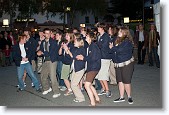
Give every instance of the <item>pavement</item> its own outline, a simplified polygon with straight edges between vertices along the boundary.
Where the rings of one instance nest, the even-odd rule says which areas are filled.
[[[39,93],[35,91],[36,90],[31,87],[31,81],[29,77],[27,77],[26,82],[27,85],[25,91],[19,92],[17,92],[17,88],[15,87],[17,84],[17,77],[16,66],[12,66],[4,67],[0,67],[0,106],[6,106],[10,108],[21,107],[89,107],[89,99],[85,91],[84,93],[86,101],[84,102],[79,103],[73,102],[74,96],[75,95],[65,96],[64,97],[64,92],[60,91],[61,95],[60,97],[53,99],[52,97],[53,93],[51,91],[50,93],[46,95],[42,95],[42,93]],[[114,103],[113,100],[119,97],[119,95],[118,86],[110,85],[109,86],[109,87],[112,92],[112,97],[108,98],[105,97],[105,95],[99,96],[101,100],[101,104],[99,104],[95,107],[117,107],[117,108],[121,107],[134,108],[132,107],[141,108],[139,107],[146,108],[162,108],[162,89],[160,73],[160,69],[156,68],[156,66],[150,67],[149,68],[148,63],[143,64],[145,65],[139,65],[135,64],[134,75],[133,73],[132,84],[132,97],[134,102],[133,104],[129,104],[128,105],[126,93],[125,95],[126,101],[124,102],[118,103]],[[40,79],[40,75],[36,74],[38,79]]]

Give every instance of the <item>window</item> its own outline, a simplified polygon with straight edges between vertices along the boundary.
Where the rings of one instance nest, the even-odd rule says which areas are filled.
[[[85,18],[85,23],[89,23],[89,17],[87,15]]]
[[[98,23],[98,17],[95,17],[95,23]]]

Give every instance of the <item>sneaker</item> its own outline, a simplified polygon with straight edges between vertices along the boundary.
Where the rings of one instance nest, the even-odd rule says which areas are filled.
[[[109,92],[106,92],[106,97],[108,98],[112,96],[112,95],[111,91],[107,91]]]
[[[31,86],[34,88],[36,86],[32,83],[31,82]]]
[[[71,90],[69,90],[63,95],[68,96],[73,94],[73,91]]]
[[[42,88],[42,86],[43,85],[39,84],[39,88]]]
[[[60,90],[62,91],[66,91],[67,88],[65,86],[61,86]]]
[[[54,94],[53,97],[54,98],[56,98],[60,96],[61,94],[59,92],[58,94]]]
[[[24,87],[26,87],[26,83],[24,83]]]
[[[42,94],[45,95],[52,91],[52,89],[50,87],[49,89],[43,92]]]
[[[43,91],[41,89],[37,89],[36,92],[41,93]]]
[[[24,89],[18,88],[17,92],[24,91]]]
[[[81,88],[81,92],[84,92],[84,88]]]
[[[73,101],[77,103],[79,103],[84,101],[86,100],[79,101],[79,100],[75,98]]]
[[[128,102],[129,104],[133,104],[133,101],[131,97],[129,99],[128,97]]]
[[[115,99],[114,102],[116,103],[120,102],[124,102],[126,100],[123,98],[117,98],[119,99]]]
[[[18,88],[19,88],[19,85],[14,86]]]
[[[98,95],[102,95],[106,94],[106,91],[102,89],[101,89],[99,93],[98,94]]]

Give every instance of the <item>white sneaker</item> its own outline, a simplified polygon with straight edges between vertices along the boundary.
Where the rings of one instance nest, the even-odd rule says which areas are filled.
[[[49,89],[43,92],[42,94],[45,95],[52,91],[52,88],[49,88]]]
[[[59,92],[58,94],[54,94],[53,97],[54,98],[56,98],[60,96],[61,94]]]
[[[65,86],[61,86],[60,90],[62,91],[66,91],[67,88]]]
[[[24,81],[24,87],[26,87],[26,83]]]

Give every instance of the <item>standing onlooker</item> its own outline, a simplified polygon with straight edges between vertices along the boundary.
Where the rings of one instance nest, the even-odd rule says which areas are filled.
[[[44,62],[42,66],[41,77],[42,87],[44,91],[42,94],[45,95],[52,91],[53,89],[54,96],[53,94],[53,98],[56,98],[60,96],[61,94],[59,93],[58,84],[56,77],[56,68],[58,57],[58,51],[59,47],[57,45],[56,40],[52,39],[51,37],[51,33],[50,29],[46,28],[47,29],[44,29],[45,40],[43,40],[41,44],[40,49],[37,53],[38,56],[43,55],[44,55]],[[51,89],[48,79],[49,81],[48,77],[50,76],[51,84],[52,88]]]
[[[13,60],[12,55],[13,50],[12,52],[13,47],[16,43],[16,38],[14,38],[13,33],[14,32],[10,31],[8,37],[11,41],[12,44],[11,45],[10,51],[11,50],[10,57],[10,61],[12,64]]]
[[[67,54],[69,54],[73,60],[72,64],[71,65],[71,69],[73,72],[72,71],[71,83],[71,87],[76,98],[72,101],[77,102],[81,102],[85,101],[85,98],[81,91],[80,87],[79,89],[79,84],[81,81],[81,80],[83,77],[85,70],[85,61],[79,60],[76,59],[76,56],[79,55],[86,56],[86,51],[84,47],[84,42],[79,33],[75,33],[76,39],[74,42],[74,48],[75,46],[74,51],[73,49],[71,53],[69,49],[65,44],[64,48]]]
[[[156,67],[159,68],[160,68],[160,64],[159,57],[157,53],[158,43],[158,41],[160,41],[159,31],[158,33],[154,24],[151,24],[150,27],[149,38],[149,42],[148,40],[149,44],[148,43],[149,48],[148,46],[149,52],[149,66],[153,66],[153,59],[152,52],[154,55],[155,60],[156,64]]]
[[[116,70],[116,78],[119,88],[120,97],[117,99],[113,101],[115,102],[121,102],[125,101],[124,95],[125,91],[126,91],[128,98],[128,102],[129,104],[133,104],[133,101],[131,95],[131,81],[134,68],[134,58],[132,57],[133,43],[132,38],[129,31],[126,27],[121,27],[118,33],[118,38],[116,40],[114,46],[113,43],[110,43],[109,47],[110,47],[112,54],[112,59],[114,62]]]
[[[61,46],[59,50],[59,55],[62,56],[62,63],[63,63],[61,75],[61,79],[63,79],[65,84],[67,88],[67,90],[65,94],[63,95],[67,96],[73,94],[73,92],[71,88],[70,82],[69,78],[70,80],[70,73],[73,73],[71,72],[70,71],[70,67],[72,63],[72,59],[69,54],[67,54],[64,48],[64,45],[68,45],[67,46],[71,52],[73,50],[74,46],[73,44],[74,36],[73,32],[69,31],[67,32],[66,33],[65,38],[62,42]]]
[[[143,29],[143,25],[141,24],[139,24],[139,31],[136,32],[134,39],[135,46],[138,47],[138,64],[144,64],[146,52],[146,49],[148,41],[148,36],[147,32]]]
[[[12,50],[10,50],[8,45],[6,45],[6,49],[4,50],[5,58],[5,65],[7,66],[11,65],[10,57],[11,51]]]
[[[96,103],[100,103],[100,99],[95,89],[92,84],[92,83],[94,79],[98,73],[101,67],[101,54],[100,50],[97,45],[92,41],[95,41],[96,40],[96,36],[92,31],[91,33],[87,33],[86,40],[88,42],[89,46],[87,52],[87,56],[84,57],[83,55],[79,55],[76,57],[78,61],[79,60],[83,60],[87,62],[86,78],[85,83],[85,88],[89,97],[90,101],[90,106],[96,106]]]
[[[15,63],[17,67],[18,79],[19,85],[19,89],[20,91],[24,90],[25,87],[24,86],[23,75],[24,77],[24,72],[26,69],[26,71],[30,77],[32,81],[32,82],[35,86],[36,91],[41,92],[39,85],[39,82],[33,71],[31,64],[31,58],[32,54],[31,51],[32,51],[28,45],[27,43],[26,45],[26,40],[27,36],[25,35],[23,35],[19,37],[19,44],[18,42],[15,46],[14,44],[13,53],[13,58]]]
[[[5,55],[3,51],[5,48],[5,42],[3,38],[3,36],[0,32],[0,56],[1,66],[4,67],[5,65]]]
[[[101,23],[97,25],[98,31],[101,34],[98,37],[98,42],[97,42],[99,49],[100,47],[101,53],[101,68],[97,76],[97,78],[100,82],[102,86],[102,88],[98,95],[101,95],[106,94],[106,97],[111,97],[112,94],[110,90],[109,89],[108,85],[109,77],[109,70],[111,58],[111,56],[109,52],[109,44],[111,41],[110,37],[109,36],[105,31],[106,31],[106,25],[103,23]]]

